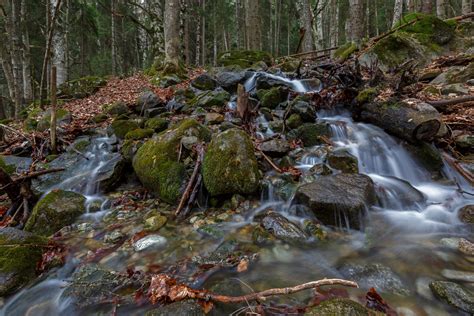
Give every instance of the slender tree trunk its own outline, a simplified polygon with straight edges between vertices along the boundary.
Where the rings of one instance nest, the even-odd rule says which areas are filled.
[[[472,12],[473,1],[471,0],[462,0],[462,14],[464,15]]]
[[[14,82],[15,98],[14,100],[15,104],[15,118],[18,118],[21,110],[24,104],[23,93],[23,69],[22,65],[23,47],[21,35],[21,1],[12,0],[11,5],[12,10],[11,17],[11,27],[12,55],[11,53],[12,61],[12,65]]]
[[[200,61],[201,55],[200,51],[201,45],[201,20],[202,20],[199,14],[196,13],[195,16],[197,22],[196,33],[196,47],[195,64],[197,65],[201,65]],[[197,4],[200,8],[201,2],[201,0],[198,0]]]
[[[409,12],[415,12],[416,10],[416,5],[415,0],[406,0],[406,5],[408,13]]]
[[[441,19],[445,19],[447,16],[447,4],[446,0],[436,0],[436,12],[437,16]]]
[[[57,77],[57,70],[55,65],[53,65],[51,71],[51,92],[50,96],[51,104],[51,114],[50,119],[51,117],[50,126],[50,135],[51,149],[53,154],[56,154],[57,147],[56,144],[56,115],[57,111],[56,106],[56,89],[57,85],[56,81]]]
[[[432,14],[433,12],[433,0],[424,0],[422,1],[421,12],[427,14]]]
[[[203,11],[202,20],[202,35],[201,40],[202,46],[201,50],[202,56],[202,64],[205,65],[206,63],[206,38],[206,0],[202,0],[202,13]]]
[[[22,69],[23,73],[23,87],[24,99],[26,103],[30,103],[33,99],[33,90],[31,76],[31,63],[30,46],[27,18],[27,11],[26,0],[22,0],[21,5],[21,25],[22,29],[23,51],[23,65]]]
[[[114,76],[117,75],[117,67],[118,63],[117,58],[117,23],[115,15],[116,13],[117,5],[116,0],[111,0],[111,59],[112,73]]]
[[[402,16],[403,6],[403,0],[395,0],[394,11],[393,19],[392,24],[392,28],[399,22]]]
[[[363,0],[349,0],[350,6],[350,39],[355,42],[359,42],[364,36],[364,21]]]
[[[216,23],[216,18],[217,4],[214,0],[213,5],[213,22],[212,20],[213,26],[213,66],[217,66],[217,55],[218,51],[217,42],[217,35],[218,33]]]
[[[261,46],[262,39],[262,35],[260,22],[259,9],[259,1],[251,0],[246,0],[246,29],[248,41],[248,49],[253,50],[259,50]]]
[[[299,18],[300,27],[304,35],[302,40],[301,49],[302,52],[307,52],[315,50],[314,49],[313,32],[313,18],[310,0],[298,0],[296,2]],[[322,39],[318,37],[318,33],[316,30],[316,40],[319,41]],[[321,1],[319,0],[316,2],[318,3]],[[318,19],[319,21],[319,17],[315,17]]]
[[[184,10],[185,14],[184,21],[184,49],[185,61],[186,65],[190,66],[191,65],[191,61],[190,40],[190,34],[189,21],[191,17],[189,11],[189,5],[188,0],[184,0]]]
[[[67,77],[66,60],[66,45],[64,28],[64,24],[61,20],[60,16],[56,17],[56,26],[52,41],[52,65],[56,67],[57,71],[57,78],[56,83],[58,86],[65,82]],[[51,13],[53,16],[55,8],[58,4],[58,0],[50,0],[51,4],[50,6],[52,11]],[[61,10],[57,12],[60,14]]]
[[[166,64],[173,65],[177,69],[179,66],[180,56],[180,41],[179,36],[180,22],[179,18],[180,12],[180,0],[166,0],[165,5],[164,19],[165,51],[165,58]]]
[[[330,46],[334,47],[338,45],[339,37],[339,11],[338,0],[331,0],[331,18],[330,39],[331,37]]]
[[[374,10],[375,26],[376,32],[376,36],[379,36],[380,34],[380,30],[378,16],[378,0],[373,0],[375,1]]]

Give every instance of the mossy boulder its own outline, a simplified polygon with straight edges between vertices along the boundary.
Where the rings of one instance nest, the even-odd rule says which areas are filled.
[[[4,171],[10,175],[15,172],[15,168],[16,169],[14,165],[8,164],[6,163],[4,158],[0,154],[0,168],[4,170]]]
[[[103,113],[100,113],[96,115],[91,119],[92,122],[97,124],[105,122],[108,118],[107,114]]]
[[[115,135],[120,139],[124,139],[127,133],[136,129],[140,128],[139,124],[133,120],[117,119],[112,122],[111,127],[112,130]]]
[[[340,46],[334,53],[334,56],[340,60],[343,61],[349,58],[358,48],[356,44],[352,42],[349,42],[344,45]]]
[[[253,193],[258,189],[260,176],[252,142],[250,138],[244,131],[234,128],[220,133],[213,138],[209,146],[203,161],[203,177],[204,183],[207,189],[212,196],[240,193],[241,194],[249,194]]]
[[[443,281],[434,281],[429,284],[430,289],[437,298],[446,303],[452,306],[469,314],[474,314],[474,294],[464,287],[458,284],[453,282]]]
[[[218,66],[238,66],[244,69],[250,67],[258,62],[263,61],[269,67],[272,63],[272,57],[269,53],[261,51],[234,50],[232,51],[225,52],[218,56]]]
[[[303,123],[303,121],[300,115],[296,113],[292,113],[287,119],[286,122],[286,126],[291,129],[295,129],[302,125]]]
[[[70,112],[64,109],[57,109],[56,114],[56,125],[58,126],[70,123],[72,119],[72,116]],[[36,129],[37,130],[41,132],[46,130],[50,128],[51,120],[51,110],[49,110],[42,114],[42,115],[37,124]]]
[[[122,101],[117,101],[104,107],[105,113],[109,115],[116,116],[120,115],[127,114],[131,111],[130,110],[126,104]]]
[[[195,137],[202,141],[208,141],[210,138],[210,131],[193,119],[186,119],[176,126],[162,133],[155,139],[147,140],[138,150],[133,160],[133,167],[138,177],[145,187],[165,201],[171,204],[175,203],[181,195],[187,179],[185,165],[178,160],[180,143],[182,138],[186,136]]]
[[[125,162],[127,163],[131,163],[135,155],[139,148],[143,145],[143,141],[125,140],[120,150],[120,152],[123,157]]]
[[[330,130],[327,124],[323,123],[304,123],[297,128],[292,130],[288,134],[288,140],[294,140],[298,139],[302,141],[305,147],[311,147],[317,145],[319,145],[324,143],[321,137],[330,137]]]
[[[330,167],[339,170],[343,173],[359,173],[358,164],[358,159],[348,151],[345,149],[339,149],[329,153],[327,157],[327,161]]]
[[[156,118],[151,118],[146,121],[145,124],[145,128],[154,130],[154,131],[158,133],[163,131],[167,129],[168,127],[168,122],[167,120],[163,118],[155,117]]]
[[[78,216],[79,216],[86,212],[85,201],[86,203],[86,198],[82,195],[71,191],[53,190],[41,199],[35,206],[25,226],[25,231],[27,231],[41,235],[46,236],[52,235],[63,227],[73,224]]]
[[[360,103],[364,103],[373,101],[373,99],[377,96],[377,92],[378,93],[376,88],[370,87],[360,91],[356,98],[357,102]]]
[[[447,44],[454,36],[456,25],[448,21],[444,21],[433,15],[428,15],[420,13],[410,13],[402,18],[394,27],[396,28],[402,24],[408,23],[417,20],[414,23],[403,28],[399,32],[411,33],[417,37],[420,41],[425,42],[431,41],[437,44],[442,45]]]
[[[140,140],[151,137],[154,133],[154,130],[152,129],[137,129],[130,131],[125,135],[125,139],[128,140]]]
[[[230,99],[230,94],[223,90],[221,91],[208,91],[204,93],[197,95],[193,99],[189,101],[189,104],[195,107],[208,108],[215,106],[217,107],[221,107],[225,106]]]
[[[75,98],[84,98],[93,94],[99,90],[102,87],[106,85],[107,81],[103,78],[95,76],[89,76],[81,78],[75,80],[69,81],[61,85],[58,90],[58,97],[68,99]]]
[[[25,231],[7,227],[0,229],[0,297],[10,294],[36,277],[35,271],[37,262],[40,261],[44,248],[47,243],[47,239]]]
[[[200,75],[193,80],[191,82],[191,86],[197,89],[205,91],[210,90],[214,90],[217,86],[217,81],[208,74],[206,73],[205,73]]]
[[[337,298],[324,301],[315,307],[312,307],[307,310],[305,314],[307,316],[346,316],[348,315],[353,316],[384,315],[383,313],[379,313],[368,309],[362,305],[356,302],[349,299],[341,298]]]
[[[452,25],[434,16],[416,13],[412,13],[404,17],[400,23],[404,23],[416,20],[416,22],[397,31],[382,39],[361,56],[363,64],[367,64],[377,59],[380,67],[384,70],[392,69],[401,65],[405,62],[411,59],[416,60],[420,67],[425,65],[433,58],[441,54],[445,49],[446,44],[454,38],[455,34],[455,27]]]
[[[257,96],[259,97],[261,104],[262,107],[272,109],[276,108],[279,104],[287,100],[288,94],[288,89],[284,89],[286,88],[279,86],[281,87],[274,87],[270,89],[266,90],[261,90],[257,91]]]

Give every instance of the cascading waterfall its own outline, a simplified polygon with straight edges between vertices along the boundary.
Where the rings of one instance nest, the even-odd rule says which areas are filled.
[[[463,236],[464,232],[460,227],[456,212],[463,205],[474,204],[474,198],[459,193],[458,186],[467,191],[472,191],[472,187],[447,165],[443,169],[445,179],[435,182],[426,168],[416,160],[401,142],[373,125],[354,122],[347,113],[319,111],[317,121],[329,124],[332,134],[331,141],[336,149],[345,149],[358,159],[359,172],[366,174],[374,181],[378,197],[378,204],[369,211],[368,227],[365,232],[351,231],[345,238],[334,241],[326,247],[322,245],[310,249],[277,245],[262,254],[262,259],[250,270],[239,276],[248,283],[265,281],[272,286],[272,280],[278,280],[280,286],[331,276],[340,277],[337,265],[348,260],[365,263],[380,262],[397,267],[406,274],[411,289],[418,294],[398,301],[402,306],[405,299],[415,305],[422,305],[425,313],[430,314],[432,302],[430,298],[418,293],[416,288],[428,277],[441,274],[442,265],[449,266],[448,260],[457,260],[457,254],[439,252],[436,245],[440,236]],[[68,281],[79,261],[75,258],[71,258],[67,264],[45,279],[11,297],[1,309],[0,315],[56,315],[81,313],[71,306],[71,300],[61,296]],[[49,190],[57,188],[76,191],[87,196],[88,207],[99,202],[103,211],[107,200],[99,194],[97,180],[106,161],[112,159],[110,154],[116,139],[105,137],[93,138],[89,151],[84,153],[85,158],[71,168],[69,178],[49,188]],[[301,223],[310,215],[292,203],[293,196],[289,195],[283,198],[276,193],[278,175],[272,170],[265,177],[266,188],[262,193],[259,205],[247,213],[236,215],[234,221],[221,223],[230,234],[249,224],[253,224],[255,216],[271,208],[295,223]],[[304,149],[295,166],[305,174],[314,166],[325,162],[325,152],[322,145]],[[253,92],[259,75],[282,82],[298,93],[315,92],[319,90],[309,90],[301,81],[256,71],[244,84],[248,92]],[[258,119],[261,129],[256,132],[262,140],[274,135],[263,116]],[[228,109],[235,109],[235,101],[228,103]],[[180,243],[189,236],[178,236]],[[98,217],[93,219],[97,224],[102,217]],[[233,114],[227,113],[226,118],[230,118]],[[435,260],[436,264],[431,264],[431,260]],[[213,241],[218,245],[221,241]]]

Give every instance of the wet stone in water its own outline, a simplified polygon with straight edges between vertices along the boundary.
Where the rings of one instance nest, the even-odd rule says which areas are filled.
[[[147,250],[160,248],[166,244],[168,240],[164,237],[159,235],[149,235],[145,237],[141,239],[140,239],[133,244],[133,247],[136,252]]]
[[[435,281],[430,283],[430,288],[435,296],[442,301],[448,304],[468,313],[474,313],[474,294],[470,292],[466,289],[460,285],[452,282],[442,281]]]

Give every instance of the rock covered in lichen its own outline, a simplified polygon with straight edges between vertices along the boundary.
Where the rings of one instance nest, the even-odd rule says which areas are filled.
[[[78,216],[79,216],[86,212],[85,202],[86,200],[83,195],[70,191],[57,190],[53,190],[41,199],[35,206],[25,226],[25,230],[31,232],[41,235],[46,236],[52,235],[63,227],[73,224]]]
[[[162,133],[155,139],[151,139],[144,143],[138,150],[133,160],[133,167],[138,177],[145,187],[165,201],[169,203],[175,203],[180,196],[184,188],[186,181],[185,165],[178,160],[180,143],[182,138],[194,136],[201,141],[208,141],[210,138],[210,131],[193,119],[186,119],[177,126]]]
[[[203,177],[205,186],[211,195],[234,194],[234,193],[249,194],[254,193],[257,189],[259,184],[260,176],[252,142],[250,138],[244,131],[234,128],[225,131],[215,136],[211,142],[206,153],[203,164]]]

